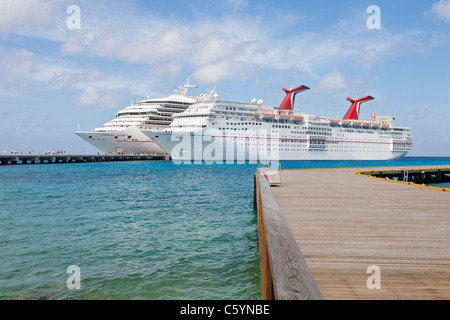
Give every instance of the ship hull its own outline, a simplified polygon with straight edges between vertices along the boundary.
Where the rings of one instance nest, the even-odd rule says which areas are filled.
[[[159,145],[145,135],[136,127],[130,127],[121,131],[111,132],[78,131],[76,134],[99,150],[104,153],[143,154],[156,154],[161,155],[166,153]]]
[[[366,147],[364,151],[354,150],[350,150],[346,147],[340,148],[343,150],[310,149],[311,140],[297,141],[297,145],[303,143],[305,147],[299,150],[289,149],[285,139],[276,136],[252,137],[245,137],[227,136],[218,134],[205,134],[204,131],[196,133],[192,132],[160,132],[144,131],[145,134],[156,142],[175,161],[200,161],[213,162],[256,161],[321,160],[394,160],[404,156],[409,152],[405,151],[393,151],[392,142],[373,142],[372,152]],[[289,142],[293,145],[296,142]],[[367,145],[372,145],[368,141]],[[355,144],[355,148],[360,146]]]

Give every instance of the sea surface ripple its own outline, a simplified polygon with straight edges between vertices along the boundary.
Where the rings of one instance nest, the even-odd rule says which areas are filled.
[[[0,166],[0,299],[124,299],[167,299],[223,299],[260,299],[259,257],[256,214],[253,210],[253,177],[257,164],[189,164],[177,165],[171,162],[144,161],[133,162]],[[325,161],[283,162],[282,169],[301,168],[450,164],[449,159],[410,158],[398,161],[379,162]],[[67,273],[67,267],[77,265],[81,272],[81,289],[69,289],[66,283],[71,274]]]

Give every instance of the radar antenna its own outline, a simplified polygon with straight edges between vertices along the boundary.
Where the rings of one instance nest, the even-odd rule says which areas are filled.
[[[197,86],[196,85],[192,85],[190,84],[190,80],[188,77],[187,80],[184,86],[178,86],[179,90],[176,91],[177,94],[181,95],[186,96],[189,91],[189,89],[193,88],[197,88]]]

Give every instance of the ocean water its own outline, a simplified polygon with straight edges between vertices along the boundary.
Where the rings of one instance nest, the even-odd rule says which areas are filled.
[[[449,188],[450,190],[450,182],[445,182],[441,183],[432,183],[428,185],[442,188]]]
[[[0,299],[96,299],[209,300],[260,299],[259,257],[256,214],[253,210],[253,177],[257,164],[177,165],[171,162],[145,161],[133,162],[0,166]],[[450,158],[406,158],[398,161],[318,161],[282,162],[282,169],[422,165],[450,165]],[[73,274],[67,272],[70,266],[77,266],[80,271],[80,289],[69,289],[66,282]]]

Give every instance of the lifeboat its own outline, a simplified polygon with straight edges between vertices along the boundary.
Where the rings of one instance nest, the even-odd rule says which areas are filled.
[[[390,125],[386,123],[381,123],[381,129],[384,130],[389,130]]]
[[[273,114],[263,113],[259,113],[261,114],[255,114],[255,117],[259,117],[259,119],[263,120],[274,119],[275,117],[275,115]]]
[[[371,127],[373,128],[371,129],[380,129],[381,124],[379,123],[372,123]]]
[[[343,120],[342,122],[341,120],[341,125],[344,127],[350,127],[352,124],[352,122],[347,120]]]
[[[356,128],[360,128],[362,126],[362,122],[360,121],[352,121],[352,126]]]
[[[292,118],[292,116],[286,115],[281,115],[279,114],[275,116],[275,119],[281,121],[290,121]]]
[[[339,120],[335,119],[328,119],[330,126],[335,127],[339,126]]]
[[[302,122],[304,119],[304,117],[300,116],[291,116],[291,120],[294,122]]]

